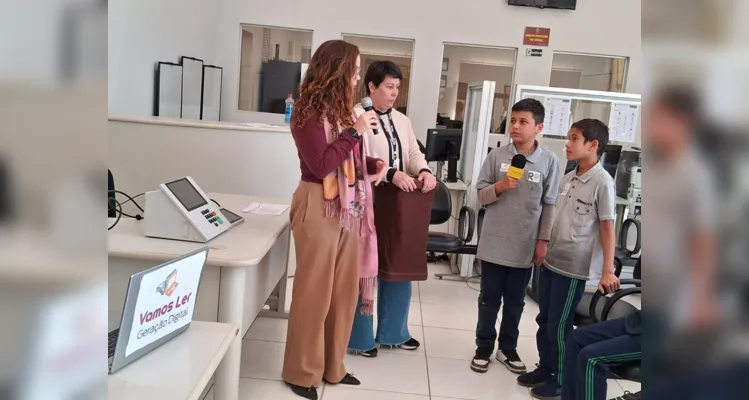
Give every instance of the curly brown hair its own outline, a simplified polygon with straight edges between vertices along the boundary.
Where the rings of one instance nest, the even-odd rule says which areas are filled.
[[[341,40],[330,40],[323,43],[315,52],[311,59],[303,81],[299,99],[295,105],[291,120],[291,127],[303,126],[312,115],[317,114],[317,125],[321,128],[325,117],[334,127],[339,125],[345,129],[353,125],[352,112],[354,104],[353,97],[354,89],[351,84],[352,77],[356,74],[356,60],[359,55],[359,50],[357,46]]]

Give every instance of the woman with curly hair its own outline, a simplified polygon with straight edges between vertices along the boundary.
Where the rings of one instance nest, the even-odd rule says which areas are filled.
[[[319,398],[315,387],[322,383],[358,385],[359,381],[346,371],[343,364],[360,290],[363,298],[362,312],[372,314],[377,273],[377,255],[372,196],[372,184],[383,180],[387,171],[383,160],[367,157],[361,135],[377,125],[377,115],[371,111],[355,117],[353,96],[360,72],[360,56],[357,46],[339,40],[332,40],[322,44],[311,58],[291,120],[291,130],[300,157],[301,181],[293,197],[290,213],[290,224],[294,236],[297,264],[289,321],[282,377],[296,395],[313,400]]]

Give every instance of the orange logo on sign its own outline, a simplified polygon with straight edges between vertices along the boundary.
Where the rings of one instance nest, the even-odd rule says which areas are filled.
[[[177,272],[175,269],[166,279],[165,281],[160,284],[157,288],[157,292],[161,294],[166,296],[171,297],[175,290],[178,285],[177,278]]]

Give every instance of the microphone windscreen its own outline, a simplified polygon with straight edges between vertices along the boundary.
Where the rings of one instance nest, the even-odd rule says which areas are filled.
[[[365,97],[361,100],[361,104],[362,106],[365,110],[369,109],[373,107],[373,104],[371,98],[367,97]]]
[[[527,162],[527,158],[523,155],[521,154],[517,154],[512,158],[511,162],[511,166],[520,169],[524,169],[525,166]]]

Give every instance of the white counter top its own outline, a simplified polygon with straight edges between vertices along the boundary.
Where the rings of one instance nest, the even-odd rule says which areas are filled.
[[[209,242],[210,249],[206,265],[225,267],[244,267],[257,265],[265,256],[289,224],[289,209],[279,216],[262,215],[240,212],[252,202],[280,204],[290,204],[289,200],[227,194],[207,193],[211,198],[216,200],[224,207],[244,217],[245,221]],[[141,222],[130,218],[121,218],[117,225],[108,232],[108,256],[164,262],[204,246],[205,244],[183,241],[151,238],[143,236]],[[108,224],[112,224],[114,219],[110,218]]]
[[[238,326],[230,324],[194,321],[186,331],[113,375],[108,375],[108,398],[120,400],[159,399],[188,400],[197,400],[238,333]]]
[[[208,121],[161,117],[136,117],[108,116],[109,121],[145,124],[175,126],[201,128],[252,131],[274,132],[285,133],[290,133],[289,126],[283,126],[254,123],[241,123],[221,121]]]

